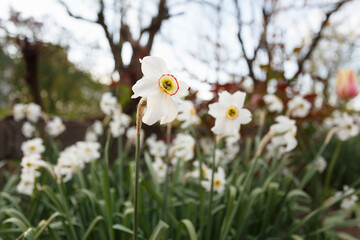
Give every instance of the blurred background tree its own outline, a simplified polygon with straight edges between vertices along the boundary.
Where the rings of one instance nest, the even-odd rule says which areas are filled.
[[[104,86],[94,80],[90,73],[81,70],[74,64],[68,60],[68,48],[56,44],[43,42],[39,39],[42,29],[42,24],[36,21],[32,18],[23,18],[19,12],[12,11],[11,16],[7,23],[7,27],[11,23],[16,26],[19,33],[16,34],[10,33],[3,24],[3,28],[7,33],[0,46],[0,56],[1,60],[0,69],[2,89],[3,93],[0,99],[0,106],[11,108],[12,103],[19,102],[35,102],[42,106],[45,111],[51,114],[63,115],[76,117],[98,115],[99,111],[98,102],[105,88]]]

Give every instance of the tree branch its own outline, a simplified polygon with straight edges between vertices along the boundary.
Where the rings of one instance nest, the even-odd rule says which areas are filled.
[[[254,61],[258,49],[255,50],[253,58],[249,58],[249,57],[246,52],[244,43],[242,37],[241,32],[242,28],[241,17],[240,9],[239,7],[238,0],[234,0],[235,7],[236,9],[236,13],[238,21],[238,31],[237,36],[241,46],[241,48],[249,70],[249,75],[255,82],[259,80],[255,77],[255,75],[253,71],[253,67],[252,65]]]
[[[156,16],[152,18],[152,20],[149,26],[142,30],[141,33],[148,32],[149,36],[146,46],[147,49],[151,49],[153,44],[154,38],[156,34],[160,29],[163,20],[169,19],[170,17],[167,5],[166,6],[167,1],[165,0],[160,0],[159,3],[158,8],[158,12]]]
[[[65,9],[70,17],[72,17],[76,19],[85,21],[91,23],[96,23],[95,21],[88,19],[85,18],[81,16],[73,14],[69,8],[64,1],[60,0],[59,1],[59,2]]]
[[[292,80],[296,79],[297,78],[299,74],[303,72],[304,64],[311,56],[313,52],[322,38],[322,34],[326,27],[332,14],[336,12],[347,2],[352,1],[350,0],[343,0],[336,5],[336,7],[327,13],[326,14],[325,18],[321,24],[320,30],[315,34],[314,35],[313,39],[309,48],[307,52],[302,58],[298,60],[298,70],[292,78]]]

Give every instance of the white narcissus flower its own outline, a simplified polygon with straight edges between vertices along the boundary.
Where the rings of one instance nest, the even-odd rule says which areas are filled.
[[[153,136],[147,139],[146,142],[149,147],[149,152],[152,156],[160,158],[163,157],[165,157],[166,153],[167,147],[164,141],[160,140],[157,141],[152,138],[156,135],[153,135]]]
[[[113,136],[114,138],[119,137],[119,136],[124,134],[126,129],[130,124],[131,120],[130,116],[127,115],[119,112],[119,113],[113,115],[112,121],[110,123],[110,129]]]
[[[88,163],[99,158],[100,156],[100,151],[99,153],[100,145],[98,142],[77,142],[76,145],[77,146],[79,150],[79,154],[81,158],[82,158],[84,162]]]
[[[20,193],[25,194],[31,196],[33,193],[36,177],[40,176],[40,172],[38,170],[40,167],[51,168],[45,161],[41,160],[41,156],[37,153],[33,153],[33,154],[26,155],[22,158],[20,166],[22,167],[20,177],[20,181],[17,186],[17,191]]]
[[[343,199],[340,205],[341,208],[344,209],[349,209],[355,205],[358,199],[358,196],[353,194],[355,191],[355,189],[350,187],[346,185],[344,186],[343,187],[343,191],[340,191],[336,193],[335,198],[339,198],[345,195],[349,195],[347,198]]]
[[[297,95],[299,96],[296,96],[288,102],[287,106],[290,113],[290,116],[295,117],[305,117],[310,111],[311,107],[311,103],[305,99],[301,96]]]
[[[268,107],[269,112],[275,112],[279,113],[283,110],[284,106],[283,103],[280,98],[273,94],[268,94],[263,97],[265,103]]]
[[[26,138],[30,138],[33,137],[34,133],[36,129],[30,122],[25,122],[22,127],[22,133]]]
[[[90,130],[91,131],[87,131],[85,135],[85,141],[90,142],[96,142],[98,137],[96,133],[94,131]]]
[[[109,115],[110,115],[116,111],[118,107],[117,100],[111,93],[108,92],[103,94],[101,99],[100,102],[100,107],[104,114]]]
[[[29,121],[36,123],[38,121],[41,116],[41,107],[37,104],[33,103],[29,103],[26,107],[26,116]]]
[[[278,122],[270,126],[270,131],[274,131],[274,135],[271,139],[271,143],[267,145],[268,152],[269,150],[270,155],[274,155],[277,150],[279,155],[282,155],[283,153],[292,151],[297,145],[297,141],[295,137],[297,132],[297,128],[295,124],[296,122],[292,120],[285,116],[279,116],[274,119]]]
[[[218,170],[214,173],[213,186],[214,191],[218,192],[219,193],[223,192],[225,188],[226,179],[225,176],[225,172],[223,168],[222,167],[218,167]],[[210,191],[211,189],[211,176],[210,179],[201,181],[201,185],[207,190],[205,191]]]
[[[142,120],[146,125],[151,125],[160,120],[160,124],[171,122],[175,119],[178,113],[178,101],[188,93],[188,85],[182,81],[176,79],[173,75],[169,74],[166,64],[162,58],[151,56],[142,58],[141,64],[142,72],[145,75],[132,87],[133,93],[132,98],[142,97],[147,99],[147,103],[145,113]]]
[[[171,155],[177,159],[179,159],[183,161],[188,161],[192,159],[194,157],[195,139],[190,135],[179,133],[174,140],[170,149],[170,155]]]
[[[323,158],[325,157],[319,156],[315,161],[315,165],[319,173],[322,173],[326,168],[327,167],[327,163],[325,159]]]
[[[198,160],[197,160],[193,162],[194,170],[189,173],[189,176],[195,178],[200,178],[200,173],[199,168],[200,170],[200,164]],[[202,166],[202,175],[203,179],[207,180],[211,178],[212,170],[213,169],[209,168],[203,161]]]
[[[103,133],[103,126],[101,122],[102,121],[97,120],[93,123],[92,127],[93,131],[99,136],[101,136]]]
[[[196,125],[200,123],[200,119],[197,114],[194,105],[191,101],[185,100],[187,101],[182,101],[179,105],[179,113],[177,117],[178,120],[184,122],[181,124],[181,128],[187,128],[191,126],[192,125]]]
[[[335,122],[336,126],[340,127],[340,130],[336,133],[338,137],[341,141],[345,141],[353,137],[357,136],[359,133],[359,128],[356,124],[353,117],[350,115],[346,113],[343,113],[339,118],[335,120]]]
[[[49,135],[55,137],[59,135],[64,132],[66,128],[61,119],[62,118],[56,117],[55,116],[52,120],[47,123],[45,128],[46,130]]]
[[[152,166],[155,172],[157,177],[157,181],[160,183],[163,183],[165,181],[166,177],[166,163],[165,165],[161,158],[155,158],[155,160],[152,164]]]
[[[251,112],[243,107],[245,99],[246,93],[238,91],[231,95],[228,91],[224,91],[219,94],[219,102],[215,103],[209,105],[209,114],[215,118],[215,126],[211,130],[216,134],[232,135],[240,130],[240,125],[249,123],[252,118]]]
[[[29,140],[22,143],[21,148],[22,151],[24,155],[25,156],[33,154],[39,154],[39,155],[45,151],[45,148],[43,144],[43,140],[39,138],[35,138],[30,140]]]
[[[19,103],[21,104],[15,104],[13,107],[12,111],[13,117],[15,121],[19,121],[25,118],[26,114],[26,106],[27,105]]]

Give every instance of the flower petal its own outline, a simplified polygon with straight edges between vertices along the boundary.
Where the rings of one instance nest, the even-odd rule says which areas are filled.
[[[161,119],[160,124],[164,124],[170,122],[172,122],[176,117],[178,113],[178,109],[177,105],[173,99],[170,97],[168,95],[164,103],[166,111],[166,115],[162,118]]]
[[[225,113],[226,109],[218,102],[214,103],[213,103],[209,105],[209,109],[208,114],[215,118],[222,117],[220,116],[225,116]]]
[[[141,68],[144,75],[144,76],[149,77],[153,77],[157,79],[161,77],[162,74],[164,74],[168,73],[168,69],[165,62],[162,58],[153,56],[146,56],[148,57],[144,57],[142,60]]]
[[[136,98],[140,96],[142,97],[146,97],[158,91],[159,91],[159,87],[155,78],[145,77],[144,77],[139,80],[133,85],[132,89],[134,93],[131,97],[132,98]]]
[[[223,117],[216,118],[214,127],[210,129],[216,134],[222,134],[224,132],[225,124],[226,117],[225,116]]]
[[[239,114],[238,119],[239,117],[240,124],[245,124],[249,123],[252,119],[252,117],[251,112],[247,109],[239,109]]]

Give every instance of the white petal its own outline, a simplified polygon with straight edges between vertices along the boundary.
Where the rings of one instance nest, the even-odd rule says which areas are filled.
[[[224,92],[219,93],[219,100],[218,102],[222,105],[228,105],[230,106],[233,101],[232,95],[228,92],[226,91],[222,91]]]
[[[173,95],[180,98],[183,97],[184,97],[188,95],[188,90],[189,86],[184,82],[182,81],[178,81],[179,86],[179,90],[178,90],[177,94]]]
[[[144,77],[139,80],[133,85],[132,89],[134,93],[131,97],[132,98],[136,98],[140,96],[145,97],[146,97],[153,94],[154,92],[159,91],[159,87],[155,78]]]
[[[250,111],[247,109],[240,109],[239,111],[239,115],[238,117],[241,124],[245,124],[249,123],[252,119],[252,115]]]
[[[214,127],[211,129],[215,134],[219,134],[224,133],[225,127],[225,119],[226,121],[225,117],[221,117],[216,119]]]
[[[170,122],[172,122],[176,117],[178,113],[178,107],[174,100],[170,97],[167,97],[166,100],[166,102],[164,103],[166,111],[167,111],[166,116],[164,116],[161,120],[160,124],[164,124]]]
[[[222,117],[220,116],[225,116],[226,107],[225,109],[224,106],[223,106],[218,102],[214,103],[213,103],[209,105],[209,109],[208,114],[214,117],[215,118]]]
[[[228,119],[225,119],[224,124],[224,132],[223,130],[224,135],[228,136],[231,135],[237,134],[240,130],[240,125],[237,121]]]
[[[148,125],[152,125],[166,115],[167,112],[165,103],[166,103],[165,95],[163,94],[158,94],[160,95],[149,97],[147,100],[147,108],[145,114],[142,119],[144,123]]]
[[[168,69],[165,62],[162,58],[153,56],[147,56],[148,57],[144,57],[142,60],[141,68],[144,75],[144,76],[149,77],[160,78],[162,74],[164,74],[168,73]]]
[[[239,109],[243,107],[246,95],[246,93],[239,91],[238,91],[233,94],[232,99],[233,99],[232,102],[234,102],[234,106],[235,106]]]

